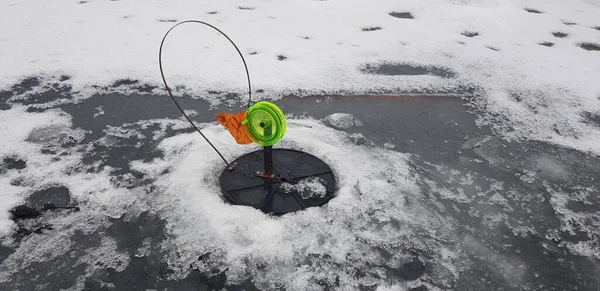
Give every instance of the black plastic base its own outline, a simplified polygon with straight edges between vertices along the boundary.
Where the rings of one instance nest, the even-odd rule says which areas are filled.
[[[241,156],[234,161],[238,165],[232,170],[226,168],[222,173],[220,179],[221,188],[224,198],[232,204],[252,206],[266,213],[283,214],[305,209],[309,207],[320,206],[326,203],[333,198],[337,189],[335,177],[331,169],[325,162],[314,156],[304,152],[288,149],[272,149],[275,179],[259,178],[256,174],[264,171],[264,151],[257,151]]]

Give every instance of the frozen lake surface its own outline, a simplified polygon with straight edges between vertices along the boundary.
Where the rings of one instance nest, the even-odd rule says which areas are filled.
[[[202,1],[118,0],[53,1],[3,1],[0,11],[0,67],[0,257],[0,290],[575,290],[600,290],[600,32],[599,1],[518,0],[322,1]],[[217,154],[187,125],[165,93],[158,70],[157,53],[160,39],[174,23],[195,18],[216,25],[236,41],[248,63],[253,83],[253,101],[272,100],[288,115],[287,135],[274,147],[303,150],[329,163],[337,179],[337,195],[327,205],[281,216],[269,216],[253,208],[229,205],[221,198],[218,177],[224,166]],[[242,111],[247,99],[243,66],[225,39],[203,27],[190,25],[172,32],[165,46],[165,72],[180,103],[229,160],[259,148],[237,145],[227,131],[216,123],[214,113]],[[305,187],[323,187],[314,181],[307,181]]]

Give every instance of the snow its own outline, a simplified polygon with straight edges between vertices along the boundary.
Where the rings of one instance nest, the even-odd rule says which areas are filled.
[[[3,245],[14,245],[17,236],[8,235],[17,231],[17,225],[10,217],[9,210],[15,206],[25,204],[28,195],[35,191],[58,185],[67,187],[73,200],[81,208],[81,212],[74,212],[69,215],[49,213],[43,214],[42,218],[20,221],[24,227],[34,229],[42,225],[52,225],[54,230],[23,238],[18,244],[20,250],[4,260],[0,268],[0,282],[4,282],[18,271],[25,269],[36,263],[50,261],[65,255],[72,250],[74,233],[79,231],[89,235],[108,223],[106,219],[119,217],[128,211],[130,206],[141,194],[139,189],[129,190],[111,185],[109,167],[97,173],[87,173],[81,169],[82,163],[81,146],[70,148],[61,146],[67,138],[80,139],[86,133],[80,129],[73,129],[70,116],[59,110],[49,110],[42,113],[28,113],[24,107],[15,106],[9,110],[0,111],[0,130],[7,138],[0,139],[0,157],[15,155],[27,158],[26,167],[22,169],[10,169],[0,175],[0,234]],[[79,259],[89,264],[89,274],[102,266],[95,263],[100,261],[106,266],[113,266],[117,269],[123,269],[127,264],[128,257],[115,249],[115,243],[104,237],[98,252],[91,252]],[[43,154],[43,148],[52,148],[57,150],[57,154]]]
[[[34,143],[26,142],[30,135],[30,132],[35,133],[35,129],[40,126],[63,126],[69,123],[69,118],[56,112],[48,112],[41,114],[37,114],[27,113],[23,111],[12,110],[10,111],[0,111],[0,131],[6,137],[11,137],[0,139],[0,158],[11,156],[17,154],[20,156],[28,158],[26,168],[19,170],[9,170],[9,172],[0,176],[0,183],[2,192],[0,192],[2,203],[0,203],[0,237],[13,230],[13,224],[10,218],[10,209],[15,206],[24,199],[21,188],[16,186],[11,185],[10,181],[20,175],[26,175],[32,167],[38,167],[49,164],[49,158],[41,156],[38,152],[42,147]],[[43,173],[47,176],[51,171]],[[39,137],[39,141],[45,138]]]
[[[573,234],[581,230],[585,231],[590,238],[597,236],[600,232],[600,218],[598,211],[594,211],[593,216],[588,213],[574,210],[568,204],[576,201],[582,204],[593,204],[593,200],[597,198],[598,189],[594,188],[584,188],[578,187],[574,193],[566,193],[553,190],[548,191],[551,193],[550,202],[559,217],[561,217],[561,230]],[[564,245],[573,253],[583,256],[589,256],[600,260],[600,251],[597,239],[590,239],[589,241],[563,242]]]
[[[153,92],[164,93],[157,67],[157,49],[163,34],[176,22],[189,19],[198,19],[217,25],[236,42],[247,59],[255,89],[265,90],[256,94],[256,99],[276,98],[289,93],[302,95],[343,92],[348,93],[434,91],[455,91],[460,87],[475,88],[480,96],[475,103],[483,111],[481,122],[492,126],[507,137],[537,139],[599,154],[600,134],[597,125],[585,123],[581,114],[600,111],[600,52],[581,49],[579,43],[600,43],[599,20],[600,6],[593,1],[575,0],[566,5],[562,1],[441,0],[406,1],[375,0],[366,5],[361,1],[217,1],[172,2],[156,0],[100,1],[32,1],[3,4],[0,25],[12,28],[0,31],[0,88],[7,88],[26,76],[42,76],[50,84],[66,74],[77,100],[108,89],[132,93],[137,89],[126,86],[108,87],[120,79],[134,80],[157,87]],[[243,68],[234,48],[222,36],[199,24],[188,24],[175,29],[166,41],[164,55],[165,73],[176,93],[222,102],[222,96],[206,95],[207,91],[244,93],[246,86]],[[372,69],[382,64],[390,68],[399,67],[402,72],[386,72],[381,75],[363,73],[366,66]],[[394,13],[411,13],[414,19],[393,17]],[[541,42],[553,42],[553,47],[541,46]],[[555,32],[566,33],[567,37],[557,38]],[[542,13],[529,13],[525,8],[537,10]]]

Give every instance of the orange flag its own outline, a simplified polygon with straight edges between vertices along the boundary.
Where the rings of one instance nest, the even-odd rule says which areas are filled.
[[[216,118],[220,124],[224,126],[230,133],[234,138],[238,144],[249,144],[253,142],[248,136],[246,132],[243,127],[242,122],[245,117],[245,111],[241,111],[236,114],[224,113],[216,114]]]

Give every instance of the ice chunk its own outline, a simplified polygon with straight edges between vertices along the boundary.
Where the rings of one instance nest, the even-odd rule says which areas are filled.
[[[302,199],[323,198],[326,194],[326,181],[319,177],[310,177],[300,181],[296,184],[284,183],[280,186],[284,191],[289,192],[294,191],[300,194]]]
[[[352,114],[344,113],[335,113],[326,117],[327,122],[328,122],[333,126],[337,128],[346,129],[351,127],[355,125],[354,121],[354,117]]]

